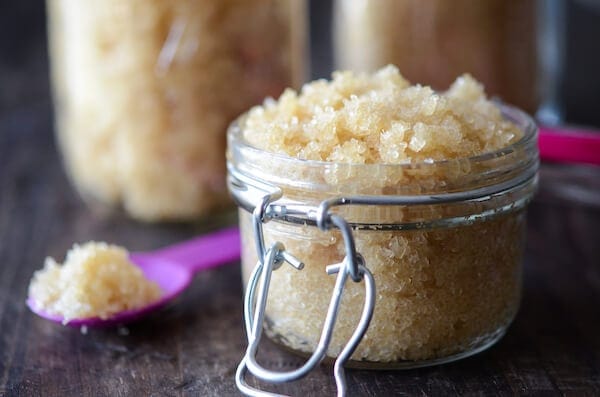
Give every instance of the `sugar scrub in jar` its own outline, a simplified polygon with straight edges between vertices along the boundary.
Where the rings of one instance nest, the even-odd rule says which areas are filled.
[[[519,307],[525,226],[525,209],[536,187],[538,160],[535,125],[531,118],[516,108],[487,100],[483,86],[468,75],[460,76],[445,92],[437,92],[426,86],[412,85],[391,65],[371,74],[336,71],[331,81],[318,80],[304,86],[299,93],[289,89],[277,100],[267,99],[262,106],[254,107],[230,127],[228,138],[229,186],[239,207],[243,249],[242,262],[244,279],[251,291],[246,303],[246,320],[251,344],[259,332],[255,321],[264,320],[265,333],[281,345],[305,355],[321,350],[320,340],[337,276],[327,274],[327,266],[338,264],[338,269],[357,262],[362,270],[346,278],[333,333],[323,354],[335,359],[356,330],[367,297],[364,276],[367,272],[374,278],[373,311],[369,326],[350,358],[353,365],[376,368],[407,368],[448,362],[481,351],[501,339]],[[273,269],[268,278],[264,314],[253,315],[261,306],[261,285],[267,264]],[[247,359],[256,351],[252,346],[243,362],[255,375],[270,380]]]
[[[192,220],[229,204],[225,180],[225,151],[227,126],[236,116],[268,95],[279,95],[286,86],[298,86],[304,76],[305,0],[173,0],[169,1],[113,0],[91,1],[67,0],[47,0],[51,69],[56,115],[57,136],[69,176],[84,197],[113,206],[122,206],[132,216],[145,221]]]

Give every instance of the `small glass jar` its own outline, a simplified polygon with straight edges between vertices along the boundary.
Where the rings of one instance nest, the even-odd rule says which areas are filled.
[[[407,79],[441,89],[451,83],[458,74],[469,73],[484,84],[488,93],[494,95],[531,113],[535,112],[540,100],[540,91],[538,87],[537,30],[537,2],[533,0],[514,1],[498,0],[475,1],[469,0],[363,0],[334,0],[334,44],[336,69],[349,69],[359,71],[373,71],[389,63],[397,65]]]
[[[299,86],[305,77],[306,0],[227,0],[115,1],[47,0],[49,23],[49,44],[58,141],[69,175],[83,196],[113,206],[122,205],[131,216],[148,221],[175,220],[192,220],[225,206],[230,206],[225,181],[225,150],[227,125],[242,112],[268,95],[276,96],[289,86]]]
[[[350,365],[372,368],[411,368],[449,362],[484,350],[500,339],[515,316],[520,302],[526,206],[535,190],[538,164],[537,129],[531,118],[515,108],[499,104],[503,116],[521,128],[525,135],[514,144],[497,151],[468,158],[403,164],[349,164],[302,160],[257,149],[243,139],[244,117],[230,127],[228,135],[229,187],[239,207],[242,242],[242,265],[244,280],[252,289],[246,303],[247,327],[258,332],[260,297],[256,298],[256,268],[263,267],[273,247],[277,247],[267,285],[264,327],[267,335],[287,348],[305,355],[318,351],[326,316],[330,320],[328,305],[337,279],[326,272],[326,266],[347,263],[352,256],[374,277],[374,310],[368,328],[353,353]],[[345,284],[332,338],[326,345],[326,356],[337,358],[366,314],[362,307],[369,298],[362,281],[349,277]],[[251,332],[250,342],[257,338]]]

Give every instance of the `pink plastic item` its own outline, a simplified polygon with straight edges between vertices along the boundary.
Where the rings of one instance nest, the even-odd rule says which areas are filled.
[[[183,292],[190,284],[195,273],[218,266],[240,260],[240,242],[239,229],[234,227],[203,236],[149,253],[131,253],[130,258],[136,265],[140,267],[146,277],[158,284],[163,293],[160,300],[142,308],[120,312],[107,319],[95,318],[72,319],[66,325],[79,327],[80,326],[102,327],[128,323],[164,306]],[[33,312],[44,318],[55,322],[62,323],[63,317],[48,313],[39,307],[30,296],[26,303]]]
[[[541,159],[550,161],[574,163],[583,163],[596,165],[600,165],[600,131],[596,132],[588,130],[584,130],[563,128],[556,128],[540,126],[539,131],[539,147]]]

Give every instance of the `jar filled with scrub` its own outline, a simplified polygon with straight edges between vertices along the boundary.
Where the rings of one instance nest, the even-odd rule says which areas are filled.
[[[475,1],[469,0],[363,0],[334,0],[334,37],[335,63],[337,68],[371,72],[389,63],[397,65],[407,78],[440,90],[448,86],[457,75],[468,72],[485,85],[486,92],[533,114],[540,103],[540,90],[538,79],[537,34],[537,0],[512,1],[500,0]]]
[[[193,220],[230,204],[225,183],[225,160],[226,130],[229,123],[245,109],[260,102],[267,95],[279,95],[286,86],[299,86],[304,77],[306,12],[304,0],[247,0],[99,1],[47,0],[51,69],[56,115],[57,138],[69,176],[83,196],[114,207],[121,206],[133,217],[147,221]]]
[[[250,345],[242,366],[264,380],[283,379],[257,369],[253,356],[262,320],[267,336],[299,354],[320,354],[334,359],[351,351],[351,365],[373,368],[410,368],[447,362],[477,353],[500,339],[515,316],[520,302],[522,258],[525,234],[525,209],[536,187],[538,159],[535,124],[529,116],[515,108],[487,100],[482,85],[467,75],[460,77],[443,93],[424,86],[413,86],[391,65],[371,74],[335,72],[332,81],[318,81],[305,85],[299,94],[289,89],[276,101],[270,99],[249,111],[230,127],[228,135],[229,187],[239,207],[242,241],[242,270],[247,287],[246,316]],[[343,351],[356,334],[358,345]],[[369,324],[363,336],[355,330],[364,326]],[[341,281],[329,273],[345,273]],[[342,301],[334,303],[339,292]]]

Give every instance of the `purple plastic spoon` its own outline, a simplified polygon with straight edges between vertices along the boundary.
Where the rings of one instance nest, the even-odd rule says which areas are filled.
[[[239,231],[237,227],[233,227],[154,251],[146,253],[131,253],[130,258],[136,265],[140,267],[146,277],[158,284],[163,294],[159,300],[149,305],[137,309],[120,312],[107,319],[97,317],[78,319],[71,319],[66,325],[77,327],[83,326],[96,327],[106,327],[130,322],[164,306],[183,292],[190,284],[195,273],[207,269],[235,261],[240,258],[240,242]],[[54,322],[62,323],[63,318],[58,315],[48,313],[42,310],[30,296],[27,300],[28,307],[39,316]]]

